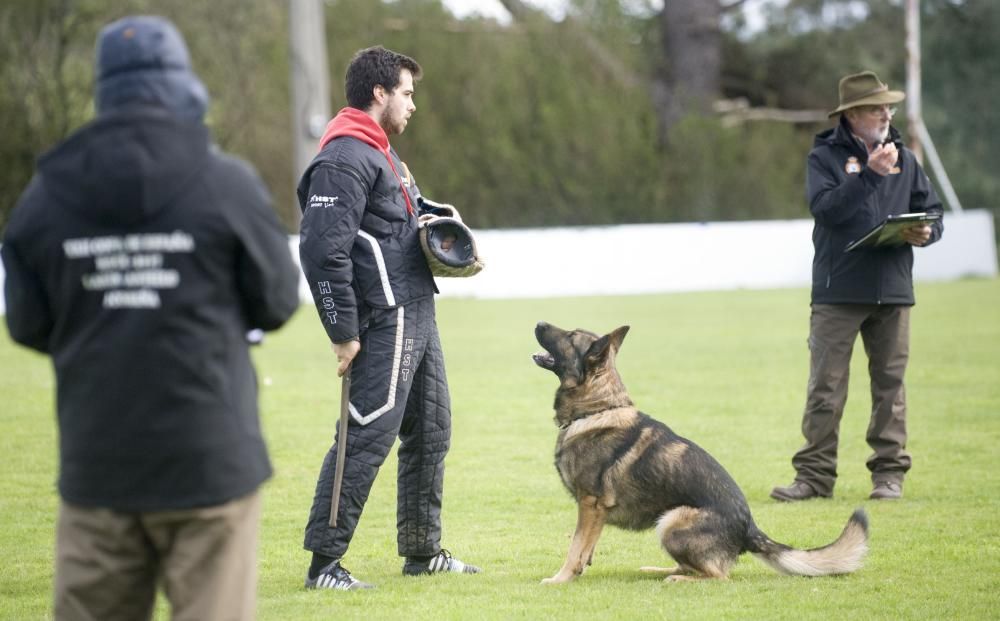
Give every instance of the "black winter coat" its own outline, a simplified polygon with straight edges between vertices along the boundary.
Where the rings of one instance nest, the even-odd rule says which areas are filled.
[[[863,248],[845,254],[845,247],[890,215],[917,212],[942,211],[942,206],[928,178],[917,162],[913,153],[903,145],[898,132],[890,126],[890,137],[899,151],[899,161],[892,173],[883,177],[867,168],[867,150],[861,141],[852,136],[843,119],[839,125],[817,135],[808,157],[807,176],[807,192],[810,210],[814,218],[813,241],[815,250],[812,274],[812,302],[824,304],[895,304],[912,305],[914,301],[912,278],[913,250],[909,244],[893,248]],[[932,225],[931,244],[940,239],[944,224],[939,220]]]
[[[52,357],[56,376],[60,451],[59,491],[66,502],[125,511],[171,510],[218,504],[253,492],[272,473],[258,419],[256,381],[245,336],[248,328],[277,329],[297,308],[298,271],[264,185],[247,164],[218,152],[201,123],[180,123],[156,108],[136,108],[100,117],[40,159],[37,172],[12,214],[1,251],[6,270],[7,324],[13,339]]]
[[[432,296],[438,291],[419,243],[418,228],[420,193],[394,150],[388,152],[407,189],[415,213],[409,213],[401,185],[384,154],[354,137],[342,136],[328,142],[305,171],[298,187],[298,199],[303,213],[300,236],[300,260],[324,327],[331,341],[337,344],[359,336],[359,307],[390,308]]]

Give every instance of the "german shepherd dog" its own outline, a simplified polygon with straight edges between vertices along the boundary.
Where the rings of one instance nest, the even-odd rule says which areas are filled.
[[[629,327],[625,325],[602,337],[585,330],[566,331],[541,321],[534,332],[544,351],[534,355],[535,364],[556,374],[560,382],[555,398],[555,421],[559,428],[554,461],[562,481],[578,504],[578,521],[566,561],[555,575],[542,581],[546,585],[574,580],[592,561],[595,546],[605,523],[633,531],[655,527],[660,544],[678,565],[670,569],[646,567],[641,570],[666,574],[668,580],[707,578],[726,579],[739,554],[750,552],[781,573],[811,576],[851,573],[859,568],[867,551],[868,521],[864,510],[856,510],[838,538],[828,546],[802,551],[773,541],[756,526],[742,491],[724,468],[703,449],[635,408],[616,369],[614,361]]]

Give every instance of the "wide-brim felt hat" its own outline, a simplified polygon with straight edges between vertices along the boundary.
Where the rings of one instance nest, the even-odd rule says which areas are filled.
[[[905,94],[901,91],[890,90],[886,84],[880,81],[877,75],[871,71],[864,71],[859,73],[846,76],[839,81],[839,91],[840,105],[827,116],[832,117],[850,108],[869,105],[895,104],[905,99]]]

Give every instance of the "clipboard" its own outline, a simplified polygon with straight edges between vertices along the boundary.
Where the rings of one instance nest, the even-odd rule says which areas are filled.
[[[918,212],[894,215],[890,215],[882,222],[873,228],[860,238],[848,244],[843,252],[850,252],[858,248],[871,247],[892,247],[899,246],[905,243],[902,236],[902,231],[914,225],[927,224],[940,220],[943,215],[939,212]]]

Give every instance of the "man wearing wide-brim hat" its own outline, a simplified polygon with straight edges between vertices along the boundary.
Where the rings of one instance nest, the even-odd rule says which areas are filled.
[[[872,407],[866,438],[874,453],[867,460],[873,486],[872,499],[901,499],[903,480],[912,463],[906,448],[906,404],[903,378],[908,359],[910,309],[914,302],[912,279],[913,249],[938,241],[943,231],[941,220],[911,225],[892,243],[845,249],[889,216],[920,212],[941,214],[941,203],[913,153],[903,145],[899,133],[891,124],[896,105],[906,97],[903,92],[891,90],[872,71],[865,71],[843,77],[839,84],[839,105],[828,114],[839,119],[838,125],[817,135],[807,161],[807,197],[815,221],[813,233],[814,250],[809,343],[811,362],[802,430],[806,443],[791,459],[797,475],[790,486],[774,488],[770,496],[780,501],[795,501],[818,497],[831,497],[836,479],[839,426],[846,402],[851,354],[859,332],[869,359]]]

